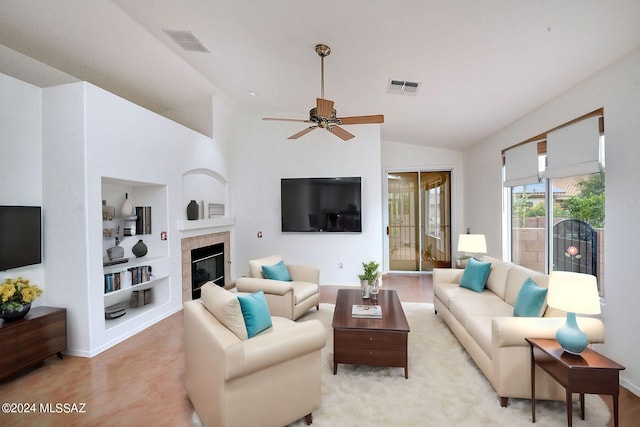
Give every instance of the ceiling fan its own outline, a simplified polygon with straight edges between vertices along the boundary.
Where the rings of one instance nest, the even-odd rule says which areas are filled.
[[[324,58],[329,55],[331,51],[329,47],[323,44],[318,44],[315,48],[316,53],[321,57],[321,98],[317,98],[316,107],[311,109],[309,113],[309,119],[263,118],[263,120],[290,121],[308,123],[314,123],[314,124],[291,136],[287,139],[296,139],[308,133],[317,128],[325,129],[345,141],[355,137],[354,135],[339,126],[342,125],[365,124],[371,124],[384,123],[384,115],[353,116],[349,117],[336,117],[336,110],[333,108],[334,102],[330,100],[324,99]]]

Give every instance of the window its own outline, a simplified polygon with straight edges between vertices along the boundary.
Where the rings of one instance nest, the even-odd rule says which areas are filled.
[[[546,269],[546,237],[548,233],[546,227],[546,217],[547,213],[546,200],[546,186],[544,182],[540,183],[511,187],[511,262],[544,273]]]
[[[604,130],[602,109],[513,147],[530,146],[506,155],[510,149],[504,151],[505,198],[508,211],[511,261],[539,272],[570,271],[592,274],[597,277],[600,295],[604,297],[604,254],[605,214]],[[537,182],[531,171],[534,163],[538,165],[539,178]],[[527,173],[522,172],[529,164]],[[537,148],[532,151],[532,143]]]
[[[436,238],[440,238],[441,229],[440,210],[440,186],[433,188],[431,188],[427,191],[426,198],[427,226],[427,234]]]

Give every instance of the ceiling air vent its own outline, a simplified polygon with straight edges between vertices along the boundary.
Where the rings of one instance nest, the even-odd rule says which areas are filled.
[[[388,86],[387,93],[408,96],[416,96],[421,83],[406,81],[396,80],[390,79]]]
[[[179,45],[185,50],[189,51],[204,52],[210,52],[194,35],[194,34],[188,31],[170,30],[164,30],[164,32],[168,35]]]

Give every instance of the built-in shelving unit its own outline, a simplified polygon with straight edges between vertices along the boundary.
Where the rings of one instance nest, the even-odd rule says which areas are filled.
[[[164,185],[137,182],[104,177],[102,177],[102,199],[106,204],[115,208],[115,218],[107,221],[114,226],[114,233],[103,233],[103,277],[116,273],[124,272],[124,280],[119,283],[120,289],[107,290],[104,281],[101,285],[103,290],[104,308],[119,304],[125,308],[125,314],[114,319],[105,319],[105,331],[115,333],[122,328],[126,332],[126,326],[137,327],[137,319],[170,301],[168,243],[161,239],[161,230],[167,230],[167,191]],[[122,217],[119,207],[125,200],[126,194],[135,206],[149,206],[151,214],[151,227],[148,234],[123,235],[121,226],[127,221],[131,221],[132,217]],[[107,250],[116,244],[116,237],[123,250],[123,258],[126,262],[110,265]],[[131,300],[133,291],[143,291],[149,289],[151,297],[147,304],[132,305]],[[132,277],[137,268],[141,268],[148,265],[150,272],[149,279],[139,283]],[[132,246],[142,239],[148,248],[147,254],[138,258],[132,252]]]
[[[70,355],[93,357],[180,310],[182,306],[182,288],[180,242],[184,234],[197,235],[201,230],[185,232],[177,230],[177,220],[186,219],[186,205],[192,198],[208,204],[229,206],[223,145],[203,135],[86,82],[43,88],[42,111],[42,145],[42,195],[46,213],[44,233],[46,304],[66,308],[69,326],[67,351]],[[105,294],[103,274],[139,265],[151,265],[153,276],[147,283]],[[152,217],[150,234],[139,235],[137,228],[148,223],[136,224],[136,236],[127,236],[125,231],[132,217],[121,214],[126,193],[134,207],[150,208],[130,213],[138,219]],[[128,258],[127,264],[105,265],[106,250],[115,246],[116,232],[123,252],[116,257]],[[150,303],[134,308],[129,307],[131,292],[152,289]],[[126,305],[126,314],[116,320],[105,320],[105,307],[118,303]],[[147,254],[137,259],[131,249],[141,238],[147,247]],[[102,220],[102,200],[114,209],[110,219]]]
[[[105,320],[105,329],[108,331],[120,326],[125,325],[129,322],[133,322],[140,316],[169,301],[164,297],[168,295],[168,277],[162,277],[160,278],[153,278],[152,280],[124,289],[114,291],[105,295],[105,307],[120,303],[126,305],[126,315],[113,319]],[[132,292],[136,290],[144,290],[147,289],[152,289],[152,299],[151,303],[132,308],[129,304]]]

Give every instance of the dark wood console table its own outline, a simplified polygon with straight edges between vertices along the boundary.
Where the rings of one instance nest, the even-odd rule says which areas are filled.
[[[565,388],[566,392],[567,416],[568,426],[572,427],[572,393],[579,393],[581,419],[585,419],[584,404],[584,393],[613,395],[614,423],[618,427],[619,372],[626,368],[587,347],[580,355],[567,354],[555,339],[543,339],[525,338],[531,347],[531,382],[532,422],[535,422],[535,365],[539,366]]]
[[[66,329],[66,309],[40,306],[31,309],[29,313],[22,319],[8,322],[0,319],[0,340],[3,344],[3,349],[0,353],[0,379],[6,377],[19,371],[42,362],[49,357],[56,354],[62,359],[62,351],[66,349],[67,342]]]

